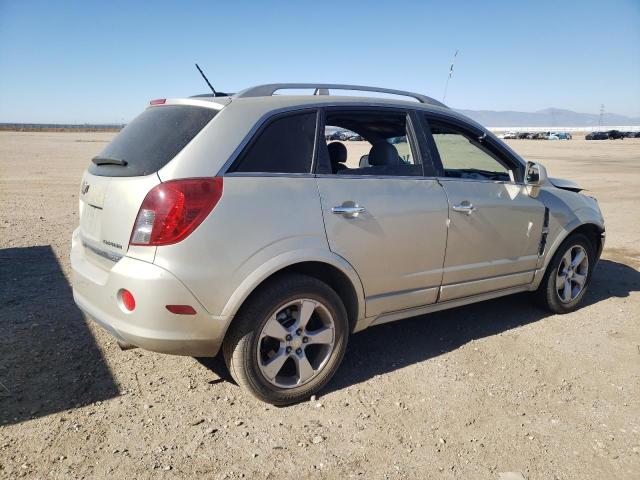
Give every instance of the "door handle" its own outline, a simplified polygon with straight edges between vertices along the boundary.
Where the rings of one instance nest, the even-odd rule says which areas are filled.
[[[474,210],[475,212],[476,208],[473,204],[466,200],[457,205],[452,206],[452,209],[457,212],[464,213],[468,215],[470,215]]]
[[[363,213],[367,210],[363,207],[355,204],[353,206],[341,205],[332,207],[332,213],[345,216],[346,217],[350,217],[355,218],[361,213]]]

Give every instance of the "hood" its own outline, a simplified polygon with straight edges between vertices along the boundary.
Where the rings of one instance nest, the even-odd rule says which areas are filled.
[[[555,178],[549,177],[548,179],[555,187],[566,190],[574,192],[579,192],[585,189],[573,181],[565,179],[559,178]]]

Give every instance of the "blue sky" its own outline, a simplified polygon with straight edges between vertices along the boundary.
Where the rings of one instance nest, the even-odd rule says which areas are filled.
[[[640,0],[554,1],[519,2],[514,0],[476,2],[428,1],[249,2],[238,0],[231,2],[153,2],[0,0],[0,122],[117,122],[130,120],[153,98],[191,95],[208,91],[192,64],[199,62],[217,89],[232,92],[261,82],[310,81],[363,84],[418,91],[441,99],[451,58],[456,48],[460,50],[445,102],[456,108],[533,111],[552,106],[596,114],[602,102],[607,112],[640,116]]]

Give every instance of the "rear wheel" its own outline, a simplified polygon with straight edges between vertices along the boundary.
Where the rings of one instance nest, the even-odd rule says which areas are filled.
[[[553,312],[561,314],[570,312],[576,309],[584,297],[590,281],[592,269],[595,263],[594,247],[587,237],[581,234],[575,234],[567,238],[558,249],[548,267],[542,282],[537,292],[538,297],[542,304]]]
[[[231,374],[238,384],[263,401],[277,405],[291,404],[305,399],[325,386],[337,369],[344,355],[349,331],[346,310],[340,298],[328,285],[312,277],[296,274],[287,274],[276,278],[263,287],[247,301],[234,321],[223,345],[223,354]]]

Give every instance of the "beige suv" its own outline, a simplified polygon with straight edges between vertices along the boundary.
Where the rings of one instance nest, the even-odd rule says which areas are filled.
[[[485,128],[430,98],[409,92],[346,85],[278,84],[250,88],[234,95],[153,100],[92,162],[81,180],[80,225],[73,235],[71,256],[75,300],[79,307],[122,342],[159,352],[198,356],[216,356],[220,350],[235,380],[263,401],[285,405],[308,397],[328,383],[342,360],[350,334],[375,325],[523,291],[532,291],[550,310],[561,314],[575,309],[582,300],[603,246],[604,222],[596,201],[571,182],[548,178],[542,165],[526,162]],[[329,90],[375,91],[374,97],[330,95]],[[310,95],[275,94],[286,89],[309,89]],[[381,98],[380,94],[394,94],[394,99]]]

